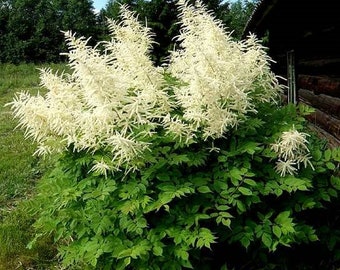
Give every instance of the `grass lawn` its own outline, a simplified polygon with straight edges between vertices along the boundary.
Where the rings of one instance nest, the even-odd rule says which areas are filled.
[[[38,72],[33,65],[22,65],[18,66],[1,64],[0,69],[0,209],[5,208],[12,204],[14,199],[21,197],[24,198],[29,191],[36,173],[34,170],[37,164],[37,158],[32,157],[35,146],[31,142],[24,140],[23,132],[20,130],[14,130],[18,122],[13,119],[9,107],[4,107],[4,105],[12,100],[16,92],[24,90],[31,92],[36,92],[39,86]]]
[[[32,156],[35,150],[35,144],[29,140],[25,140],[23,131],[19,129],[15,129],[18,123],[12,116],[10,108],[3,105],[11,101],[17,92],[24,91],[34,94],[43,91],[39,86],[39,72],[38,68],[43,67],[32,64],[13,65],[9,64],[0,64],[0,270],[4,269],[8,270],[15,269],[26,269],[30,268],[34,261],[35,265],[40,255],[35,251],[28,251],[25,247],[32,236],[30,226],[33,220],[26,212],[21,205],[34,194],[34,189],[36,181],[40,178],[42,174],[48,167],[49,163],[45,160]],[[59,64],[49,65],[56,70],[61,70],[65,68],[65,65]]]

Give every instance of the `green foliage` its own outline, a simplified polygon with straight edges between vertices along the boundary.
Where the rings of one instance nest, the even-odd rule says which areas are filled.
[[[332,215],[338,204],[338,193],[340,189],[339,168],[340,149],[328,149],[314,136],[310,137],[308,166],[301,165],[291,175],[281,176],[278,172],[276,164],[278,154],[273,147],[285,132],[293,128],[297,132],[308,132],[304,118],[310,111],[309,107],[292,105],[284,106],[253,101],[254,109],[243,115],[236,128],[229,129],[218,139],[200,137],[202,129],[198,124],[195,141],[189,139],[185,142],[163,128],[158,116],[152,116],[154,127],[150,136],[143,137],[148,146],[133,161],[134,168],[127,162],[121,166],[122,171],[106,169],[104,174],[92,168],[108,165],[103,162],[111,159],[114,153],[105,146],[94,148],[89,151],[81,150],[71,143],[60,156],[52,171],[39,182],[38,193],[24,208],[24,212],[34,219],[35,237],[28,246],[39,251],[39,244],[52,236],[64,266],[73,269],[146,269],[151,270],[170,269],[226,269],[227,265],[240,269],[274,269],[284,263],[282,268],[293,268],[293,260],[283,261],[288,257],[280,256],[288,249],[295,251],[297,247],[318,243],[332,252],[331,262],[339,262],[338,242],[340,238],[339,223]],[[21,248],[30,234],[30,230],[20,231],[17,226],[8,227],[14,215],[8,215],[1,226],[5,234],[0,235],[4,243],[2,250],[8,256],[12,256],[9,247],[12,239],[7,237],[16,231],[23,241],[19,243]],[[174,87],[182,83],[168,76],[165,81],[170,95]],[[146,125],[131,125],[128,129],[138,134],[149,129]],[[248,95],[254,99],[263,86],[259,81],[254,81],[255,90]],[[182,119],[181,106],[171,113]],[[34,221],[26,217],[22,223],[24,228]],[[317,267],[325,268],[320,261]]]
[[[154,52],[154,60],[158,63],[168,55],[168,51],[173,47],[173,37],[178,35],[179,27],[175,22],[177,17],[176,0],[166,1],[154,0],[150,1],[140,0],[111,0],[103,10],[97,16],[93,11],[92,2],[87,0],[78,1],[58,0],[53,1],[41,0],[0,0],[0,48],[0,62],[20,63],[25,62],[55,62],[64,60],[59,54],[65,51],[63,36],[60,31],[72,30],[79,35],[91,37],[94,45],[98,39],[107,36],[106,18],[118,19],[119,9],[119,4],[127,4],[140,15],[140,19],[152,28],[157,38],[157,45]],[[254,1],[240,1],[232,2],[217,0],[204,0],[203,3],[216,14],[217,18],[221,20],[236,38],[240,38],[245,25],[255,5]]]
[[[87,0],[77,1],[59,0],[55,1],[39,0],[2,0],[0,3],[0,45],[1,49],[0,53],[0,62],[20,63],[23,62],[55,62],[63,60],[59,54],[65,50],[64,39],[61,31],[66,31],[72,29],[79,35],[91,36],[95,39],[97,35],[96,17],[93,11],[92,2]]]
[[[228,25],[233,31],[233,36],[238,39],[240,39],[241,38],[245,27],[255,8],[257,3],[261,1],[257,0],[251,1],[247,0],[236,0],[238,1],[233,1],[230,5],[230,11],[227,15]]]
[[[283,130],[292,125],[303,129],[305,107],[286,106],[280,107],[267,104],[261,107],[255,117],[250,117],[226,138],[215,141],[215,147],[219,147],[221,151],[211,151],[210,142],[184,147],[171,142],[171,138],[161,133],[153,138],[151,151],[145,153],[145,161],[140,171],[116,173],[105,177],[89,171],[95,162],[95,156],[107,156],[106,152],[98,152],[93,155],[83,152],[77,153],[67,152],[62,155],[54,171],[40,182],[38,196],[35,200],[35,209],[39,217],[35,225],[37,230],[46,234],[52,233],[57,241],[64,265],[86,269],[134,269],[217,269],[229,261],[217,256],[221,244],[227,249],[236,244],[243,246],[249,255],[262,250],[262,258],[268,256],[265,250],[273,252],[299,244],[315,242],[328,233],[324,224],[316,224],[312,218],[315,213],[337,199],[340,188],[340,179],[334,172],[334,165],[338,171],[340,155],[339,149],[322,151],[319,144],[310,145],[315,171],[311,167],[301,168],[298,175],[281,177],[274,170],[273,159],[276,155],[269,146]],[[333,237],[327,245],[333,250],[338,240]],[[258,258],[254,263],[262,264]]]

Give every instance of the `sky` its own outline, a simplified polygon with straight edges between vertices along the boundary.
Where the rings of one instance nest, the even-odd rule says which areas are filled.
[[[109,0],[93,0],[93,5],[95,9],[96,10],[100,10],[105,7],[108,1]]]

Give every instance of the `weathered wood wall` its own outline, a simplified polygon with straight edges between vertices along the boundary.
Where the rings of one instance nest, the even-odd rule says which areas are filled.
[[[272,67],[274,72],[283,77],[287,77],[287,52],[294,51],[295,55],[295,68],[297,75],[297,85],[299,100],[317,109],[309,118],[310,122],[314,125],[319,134],[326,138],[333,144],[340,146],[340,28],[340,20],[338,4],[336,0],[261,0],[248,22],[244,32],[244,37],[250,32],[254,33],[260,38],[266,37],[269,55],[277,62]]]
[[[316,130],[320,135],[328,140],[332,146],[340,146],[340,83],[338,80],[325,77],[305,75],[299,75],[298,80],[298,84],[299,88],[298,93],[300,102],[302,102],[315,108],[315,112],[308,117],[309,121],[318,128]]]

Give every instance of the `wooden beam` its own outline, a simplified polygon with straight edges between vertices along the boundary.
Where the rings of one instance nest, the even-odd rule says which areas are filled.
[[[312,124],[309,124],[308,126],[311,130],[317,134],[319,138],[326,140],[329,147],[332,148],[336,148],[340,147],[340,140],[339,140],[327,132],[325,131],[321,128]]]
[[[307,117],[310,123],[311,123],[321,128],[332,135],[333,136],[338,140],[340,140],[340,120],[333,117],[315,108],[315,112],[308,116]]]
[[[316,94],[324,94],[335,97],[340,97],[340,80],[334,79],[328,77],[322,76],[300,75],[298,77],[298,82],[299,88],[301,88],[313,91]]]
[[[311,91],[303,89],[299,89],[298,94],[299,92],[299,97],[304,101],[309,103],[312,107],[316,108],[338,119],[340,119],[340,98],[332,97],[323,94],[317,95],[316,95]]]

